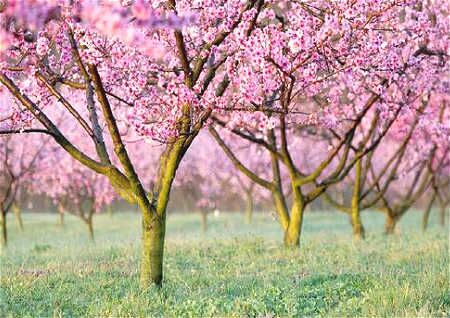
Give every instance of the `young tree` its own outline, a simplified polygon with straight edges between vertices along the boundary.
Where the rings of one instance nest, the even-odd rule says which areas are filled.
[[[48,154],[48,150],[45,146],[49,138],[37,138],[31,140],[22,136],[8,136],[0,138],[0,209],[2,240],[2,245],[6,246],[8,241],[7,222],[7,213],[11,210],[18,199],[18,195],[20,190],[27,187],[29,182],[33,177],[36,172],[45,166],[45,158]]]
[[[116,193],[109,183],[107,178],[96,173],[75,161],[60,149],[56,149],[57,153],[53,153],[51,157],[46,158],[47,169],[41,169],[34,174],[31,188],[33,193],[46,195],[52,199],[57,206],[59,214],[63,216],[66,212],[80,218],[86,224],[90,239],[94,241],[93,215],[101,211],[104,206],[110,205],[116,197]]]
[[[448,194],[448,189],[450,185],[450,180],[446,179],[436,178],[436,175],[440,173],[435,171],[431,178],[431,190],[429,191],[428,202],[424,211],[422,222],[422,230],[425,231],[427,230],[429,221],[429,217],[432,209],[437,201],[439,208],[439,221],[440,225],[444,227],[446,221],[447,209],[450,204],[450,198]],[[437,179],[441,179],[438,182]]]
[[[439,207],[439,224],[444,227],[446,222],[446,218],[448,214],[448,208],[450,204],[450,154],[447,154],[443,159],[439,167],[432,171],[430,197],[428,204],[424,213],[422,225],[423,230],[427,229],[429,215],[433,206],[433,203],[437,203]],[[450,111],[447,106],[446,112],[442,114],[442,123],[450,123]],[[449,141],[444,139],[439,140],[440,145],[444,144]],[[450,131],[450,127],[448,125],[446,129]],[[442,101],[446,103],[450,102],[449,100]]]
[[[237,169],[230,167],[230,172],[234,174],[231,180],[231,188],[236,190],[233,192],[241,194],[245,203],[245,219],[247,224],[251,224],[252,222],[255,203],[264,201],[268,197],[270,197],[270,192],[266,189],[260,186],[249,178],[244,175]],[[240,145],[240,149],[237,149],[237,155],[246,158],[244,161],[246,166],[258,175],[263,175],[270,171],[270,161],[265,158],[264,150],[253,144],[244,145]],[[226,160],[222,154],[222,160]]]
[[[76,160],[94,171],[107,177],[113,187],[124,199],[137,204],[142,212],[142,231],[141,286],[146,287],[152,284],[161,285],[167,203],[178,166],[187,150],[227,88],[230,81],[223,71],[225,62],[234,54],[243,39],[250,35],[265,1],[242,1],[238,0],[214,2],[204,1],[194,4],[189,1],[122,1],[121,6],[113,1],[98,2],[78,1],[62,5],[58,1],[26,1],[2,3],[1,12],[2,30],[0,34],[0,81],[8,93],[14,97],[15,103],[2,110],[2,116],[14,114],[15,122],[6,132],[40,132],[52,136],[59,145]],[[152,189],[146,189],[137,173],[120,132],[120,124],[131,127],[147,138],[158,140],[166,145],[160,157],[157,178]],[[50,111],[58,106],[70,114],[77,125],[77,132],[92,142],[91,151],[82,149],[66,137],[66,128],[57,124]],[[111,148],[106,147],[105,136],[112,144]],[[113,154],[117,158],[118,164],[112,159]]]
[[[262,197],[255,183],[241,175],[239,171],[235,169],[232,163],[228,159],[214,140],[206,134],[200,133],[187,153],[185,159],[181,165],[180,169],[176,182],[176,186],[191,195],[201,213],[203,225],[206,221],[207,214],[217,208],[224,206],[228,208],[230,205],[229,198],[236,198],[245,205],[245,216],[246,222],[250,223],[252,218],[254,202]],[[246,164],[256,171],[263,173],[269,168],[264,162],[264,152],[253,145],[245,145],[242,142],[235,147],[239,147],[237,151],[245,157]]]
[[[325,200],[340,211],[349,215],[355,239],[362,239],[365,235],[364,227],[361,221],[360,211],[374,207],[377,204],[389,188],[390,183],[396,179],[399,168],[405,159],[405,155],[412,138],[414,137],[419,120],[429,101],[422,101],[422,105],[417,112],[408,112],[398,117],[390,132],[384,139],[382,147],[374,149],[366,156],[356,161],[353,175],[349,175],[340,187],[344,186],[352,188],[352,195],[349,203],[339,202],[331,196],[325,190],[323,197]],[[383,180],[383,185],[380,189],[380,180]],[[377,173],[374,173],[374,166],[376,166]],[[405,131],[404,126],[410,126]],[[361,151],[357,149],[354,151]]]
[[[386,215],[385,234],[393,234],[396,226],[400,219],[420,197],[424,195],[427,191],[435,192],[438,186],[434,176],[445,166],[449,159],[450,153],[450,144],[448,138],[441,132],[450,131],[450,126],[443,122],[445,112],[448,110],[445,103],[438,102],[435,110],[423,116],[427,116],[434,113],[436,121],[441,124],[439,131],[435,129],[436,126],[431,124],[431,120],[427,120],[427,125],[423,125],[407,150],[406,159],[402,164],[399,175],[394,182],[391,182],[387,187],[387,191],[382,191],[379,180],[380,179],[376,179],[376,191],[381,197],[381,209]]]

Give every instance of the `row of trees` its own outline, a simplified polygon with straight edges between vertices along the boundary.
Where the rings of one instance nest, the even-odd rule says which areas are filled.
[[[29,139],[22,136],[11,136],[5,138],[1,155],[4,160],[2,164],[2,200],[4,216],[9,211],[13,212],[21,230],[23,230],[21,207],[34,206],[33,202],[40,202],[46,197],[50,199],[59,215],[59,224],[64,225],[64,213],[73,214],[86,223],[91,239],[94,238],[93,218],[96,213],[107,212],[112,214],[112,206],[121,199],[105,178],[93,173],[73,160],[56,146],[43,146],[50,141],[48,137],[31,139],[34,143],[30,144]],[[360,211],[370,209],[384,213],[386,218],[385,234],[392,234],[398,221],[413,205],[424,211],[422,226],[425,231],[433,205],[439,209],[440,223],[444,226],[446,211],[450,201],[448,187],[450,179],[443,174],[441,170],[424,170],[423,161],[419,163],[405,158],[402,163],[388,170],[390,176],[384,175],[382,193],[380,187],[380,181],[373,179],[374,170],[386,174],[386,166],[392,163],[405,145],[404,139],[395,151],[393,156],[387,157],[385,151],[379,155],[387,158],[375,158],[378,165],[383,163],[382,171],[366,161],[364,165],[357,163],[354,168],[354,172],[336,186],[328,188],[318,199],[320,208],[335,210],[348,215],[355,239],[363,239],[365,232],[361,220]],[[206,230],[207,215],[216,210],[240,209],[244,211],[246,223],[251,223],[256,204],[259,209],[270,210],[277,206],[272,193],[249,178],[225,156],[217,143],[208,134],[201,134],[188,153],[178,173],[174,188],[184,202],[172,202],[175,210],[186,209],[201,212],[202,228]],[[240,143],[235,143],[241,147],[235,154],[243,157],[246,164],[259,173],[270,175],[270,160],[259,150],[251,144],[244,146]],[[388,205],[402,205],[404,209],[392,220],[392,211],[387,210]],[[281,171],[280,179],[283,187],[289,187],[290,181],[286,171]],[[293,202],[292,193],[288,189],[281,194],[285,202]],[[142,170],[149,171],[154,163],[151,159]],[[134,147],[134,154],[138,153],[143,144],[136,143],[140,147]],[[15,156],[21,157],[20,163],[11,159]],[[370,200],[364,200],[370,193],[374,197]],[[7,239],[7,231],[3,230],[5,244]],[[52,151],[50,158],[46,157],[48,149]],[[313,135],[311,140],[317,143],[317,137]],[[24,145],[29,152],[25,156]],[[416,176],[421,171],[422,177]],[[53,209],[46,204],[46,209]],[[295,155],[302,155],[299,151]],[[6,219],[2,224],[6,225]]]
[[[445,205],[450,164],[449,159],[449,4],[411,0],[301,1],[152,1],[41,1],[0,1],[0,79],[1,87],[0,132],[6,145],[17,134],[27,142],[42,143],[45,147],[26,147],[27,156],[37,148],[36,161],[27,160],[25,172],[16,175],[7,168],[26,157],[6,151],[3,172],[6,187],[21,179],[60,202],[69,201],[78,206],[75,210],[89,225],[94,211],[117,196],[140,207],[142,221],[141,286],[161,285],[167,207],[172,186],[197,183],[199,205],[207,206],[220,198],[226,184],[235,183],[234,187],[254,199],[256,191],[273,202],[287,246],[299,246],[305,208],[321,196],[350,215],[355,236],[364,237],[360,210],[375,207],[386,213],[386,230],[391,233],[401,216],[425,193]],[[3,212],[11,206],[16,188],[9,186],[2,204]],[[344,187],[353,189],[350,203],[335,196]],[[220,151],[211,146],[212,139],[216,143]]]

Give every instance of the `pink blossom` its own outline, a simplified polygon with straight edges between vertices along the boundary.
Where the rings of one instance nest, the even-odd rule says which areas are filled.
[[[41,56],[45,56],[48,53],[49,49],[50,41],[44,36],[40,37],[39,37],[36,44],[36,51],[37,55]]]

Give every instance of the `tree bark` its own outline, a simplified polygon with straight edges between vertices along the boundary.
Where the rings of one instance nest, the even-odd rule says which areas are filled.
[[[0,213],[1,221],[0,219],[2,231],[2,246],[5,247],[7,246],[8,239],[7,230],[7,226],[6,211],[2,203],[0,203]]]
[[[16,218],[20,231],[22,232],[24,231],[24,227],[22,217],[21,210],[17,204],[17,203],[14,202],[12,206],[12,209]]]
[[[184,153],[183,150],[184,141],[181,137],[173,143],[167,146],[160,159],[160,164],[158,174],[158,179],[153,190],[151,199],[152,205],[147,212],[145,206],[140,206],[143,217],[142,253],[140,273],[140,282],[141,288],[147,288],[152,285],[156,285],[157,287],[161,287],[163,279],[163,268],[164,248],[166,225],[166,214],[167,206],[169,201],[171,188],[175,177],[178,166]]]
[[[427,229],[429,221],[429,216],[434,202],[436,197],[436,193],[434,191],[424,212],[424,214],[422,220],[422,230],[425,231]]]
[[[201,209],[200,213],[201,215],[201,224],[202,232],[205,233],[206,233],[208,225],[207,222],[207,213],[208,213],[205,209]]]
[[[289,215],[284,195],[279,191],[277,190],[273,190],[272,192],[272,196],[275,208],[277,213],[280,220],[280,223],[283,229],[283,231],[286,231],[289,225]]]
[[[298,247],[299,245],[302,227],[304,211],[305,207],[305,203],[302,195],[297,187],[294,187],[292,195],[293,195],[293,198],[291,214],[289,224],[285,232],[284,243],[286,247]]]
[[[397,220],[391,213],[387,212],[386,214],[385,229],[385,234],[387,235],[391,235],[395,233],[395,229],[397,221]]]
[[[164,250],[165,228],[165,219],[161,219],[155,216],[150,219],[143,219],[142,253],[141,261],[140,280],[141,287],[149,287],[152,283],[157,286],[161,286],[163,277],[163,258]]]
[[[365,229],[361,221],[360,213],[360,209],[357,207],[352,207],[351,216],[351,223],[353,231],[353,236],[355,240],[360,240],[365,239]]]
[[[360,158],[355,164],[355,178],[354,185],[351,202],[351,221],[353,232],[353,236],[355,240],[360,240],[365,238],[365,230],[362,224],[360,214],[360,208],[359,204],[360,196],[361,180],[362,166],[362,162]]]

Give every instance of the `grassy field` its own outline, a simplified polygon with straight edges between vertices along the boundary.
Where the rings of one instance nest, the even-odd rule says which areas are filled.
[[[340,214],[310,213],[305,217],[305,228],[300,250],[284,250],[281,245],[281,232],[277,223],[267,215],[259,214],[251,225],[243,225],[243,216],[238,214],[222,214],[218,217],[210,216],[207,234],[201,232],[199,215],[171,215],[168,220],[167,243],[165,266],[165,285],[161,291],[154,290],[140,291],[138,287],[139,229],[139,215],[131,213],[116,214],[111,218],[107,215],[95,216],[96,242],[89,242],[84,224],[72,217],[66,217],[66,228],[58,228],[56,214],[24,215],[25,232],[20,234],[13,219],[10,215],[10,239],[8,248],[2,252],[1,266],[0,317],[31,316],[35,317],[64,316],[114,317],[133,316],[237,316],[276,317],[280,316],[391,317],[449,317],[450,309],[448,231],[439,227],[433,218],[429,231],[423,235],[420,230],[420,213],[410,212],[399,225],[400,234],[387,238],[382,235],[383,216],[376,213],[364,214],[363,219],[367,228],[368,240],[358,243],[353,243],[347,219]]]

